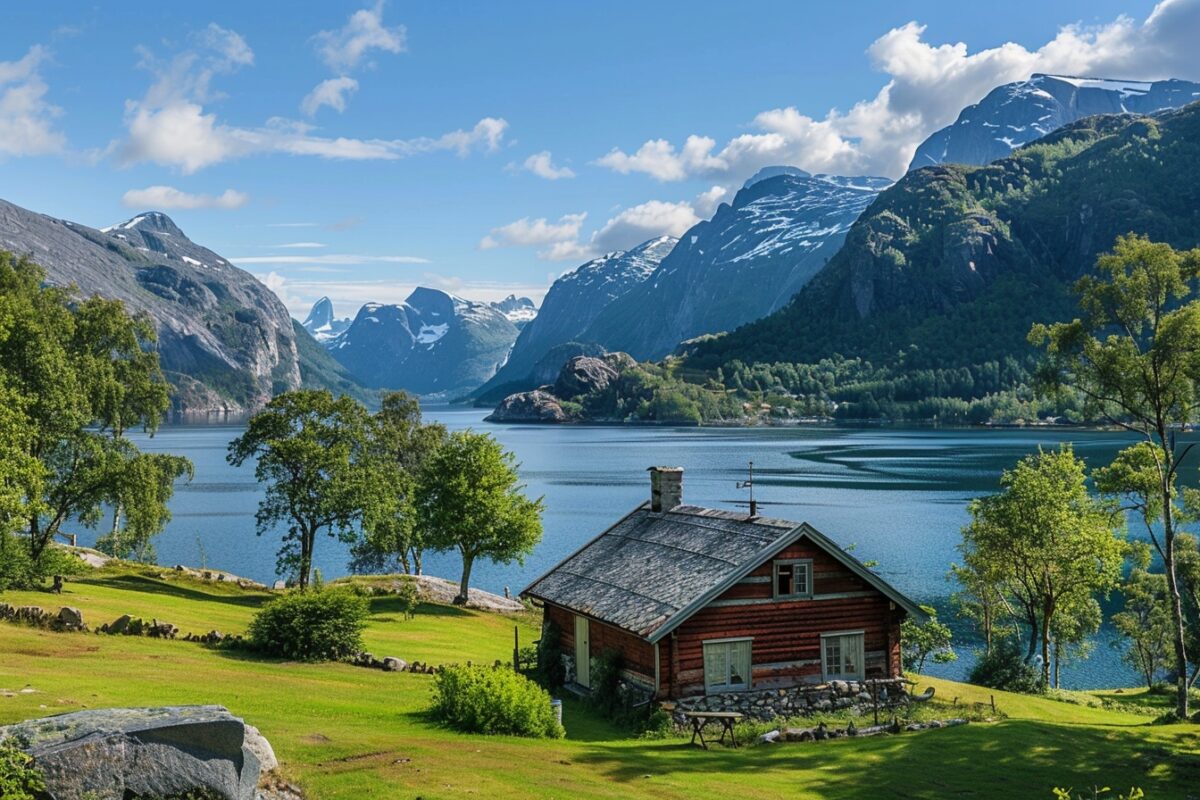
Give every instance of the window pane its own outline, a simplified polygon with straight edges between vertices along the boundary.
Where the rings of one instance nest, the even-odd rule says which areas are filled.
[[[782,596],[790,595],[794,593],[793,575],[793,564],[776,564],[777,578],[777,595]]]
[[[729,681],[731,685],[737,685],[748,686],[750,682],[751,666],[751,642],[747,641],[730,643],[730,677]]]
[[[705,677],[706,683],[709,687],[725,685],[727,678],[727,647],[723,644],[704,644]]]
[[[797,565],[795,573],[796,594],[807,594],[809,591],[809,573],[810,567],[807,565]]]

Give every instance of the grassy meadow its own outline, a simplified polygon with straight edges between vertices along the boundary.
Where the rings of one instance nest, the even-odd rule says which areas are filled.
[[[249,654],[180,641],[50,632],[9,623],[0,628],[0,724],[88,707],[219,703],[260,728],[273,745],[286,773],[313,798],[679,798],[840,798],[1051,797],[1052,786],[1143,788],[1150,799],[1200,797],[1200,725],[1155,724],[1159,699],[1142,691],[1074,693],[1064,700],[1006,694],[952,682],[921,678],[919,686],[934,685],[947,718],[958,714],[949,703],[987,703],[993,694],[1004,719],[941,730],[815,743],[699,750],[683,739],[643,740],[596,717],[576,701],[565,701],[566,739],[556,741],[465,735],[441,727],[424,716],[432,685],[431,676],[384,672],[341,664],[303,664],[260,659]],[[93,628],[124,614],[169,621],[185,632],[242,633],[268,593],[184,578],[162,569],[104,569],[67,584],[62,597],[40,592],[5,592],[0,602],[44,607],[77,606]],[[441,663],[510,659],[514,624],[525,644],[537,637],[538,619],[532,614],[511,617],[424,603],[414,619],[405,620],[390,597],[376,597],[365,639],[374,655]]]

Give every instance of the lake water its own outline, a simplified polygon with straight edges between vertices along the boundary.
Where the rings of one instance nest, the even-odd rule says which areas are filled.
[[[970,499],[996,490],[999,473],[1025,454],[1069,440],[1091,465],[1101,465],[1130,440],[1125,434],[1064,429],[979,429],[799,427],[779,428],[711,428],[500,426],[482,423],[482,409],[428,408],[425,415],[451,427],[485,429],[516,454],[529,494],[545,496],[544,540],[523,565],[476,564],[472,584],[498,593],[508,586],[514,593],[649,496],[648,465],[683,466],[685,502],[718,507],[745,508],[748,495],[734,485],[746,477],[746,461],[755,463],[755,492],[762,514],[808,522],[863,559],[879,561],[878,572],[915,601],[945,608],[952,588],[946,579]],[[173,521],[156,542],[160,564],[206,565],[269,583],[275,579],[276,538],[255,536],[254,514],[261,495],[250,464],[236,469],[225,463],[226,445],[242,431],[241,425],[167,425],[151,439],[138,439],[144,449],[184,454],[195,462],[195,480],[178,487],[172,503]],[[1111,632],[1103,630],[1091,658],[1064,671],[1064,683],[1076,687],[1126,686],[1137,682],[1109,644]],[[325,537],[316,544],[316,564],[328,579],[346,573],[347,547]],[[457,579],[460,565],[455,555],[427,555],[426,572]],[[970,667],[970,647],[959,645],[960,662],[935,669],[937,674],[961,678]],[[92,543],[96,533],[84,531],[80,543]]]

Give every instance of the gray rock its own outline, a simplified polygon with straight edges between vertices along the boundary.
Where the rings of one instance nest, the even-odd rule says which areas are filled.
[[[113,622],[104,627],[105,632],[112,634],[124,634],[132,622],[132,617],[126,613]]]
[[[257,758],[260,768],[260,773],[268,773],[278,768],[279,763],[270,743],[261,733],[257,727],[246,724],[244,728],[244,745]]]
[[[17,736],[45,775],[47,788],[55,800],[122,800],[127,797],[176,795],[205,788],[228,800],[253,800],[260,773],[260,760],[247,743],[244,723],[220,706],[179,706],[152,708],[97,709],[38,719],[0,728],[0,737]]]
[[[392,657],[386,657],[382,659],[383,670],[388,671],[403,671],[407,665],[407,664],[404,660]]]
[[[561,423],[569,421],[569,415],[562,407],[558,398],[549,392],[540,389],[532,391],[514,394],[506,397],[485,421],[504,423]]]
[[[66,630],[82,630],[84,627],[83,618],[79,609],[72,607],[64,607],[60,609],[57,618],[57,627]]]
[[[274,583],[272,588],[275,590],[283,590],[287,588],[286,582],[282,580],[276,580]]]
[[[570,398],[604,391],[618,376],[617,370],[600,358],[585,356],[579,356],[569,360],[562,368],[554,385],[554,394],[560,398]]]

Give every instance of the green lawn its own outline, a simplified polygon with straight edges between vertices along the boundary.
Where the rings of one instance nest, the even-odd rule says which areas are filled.
[[[258,727],[269,737],[286,769],[315,798],[632,798],[839,798],[1050,797],[1050,786],[1145,788],[1148,798],[1185,798],[1200,788],[1200,725],[1151,725],[1147,715],[994,692],[1006,720],[889,737],[701,751],[679,740],[634,740],[568,700],[565,710],[567,740],[543,741],[461,735],[437,726],[423,716],[433,679],[422,675],[386,673],[339,664],[312,665],[267,661],[186,642],[50,632],[0,623],[0,690],[0,723],[88,707],[219,702]],[[112,571],[69,584],[61,600],[49,594],[8,592],[0,601],[44,606],[76,605],[93,626],[125,613],[168,620],[187,631],[241,632],[264,595],[230,586]],[[386,598],[377,598],[366,638],[373,653],[434,662],[509,659],[515,623],[525,643],[536,637],[536,622],[426,604],[414,620],[404,621]],[[988,702],[991,691],[930,678],[944,701]]]

